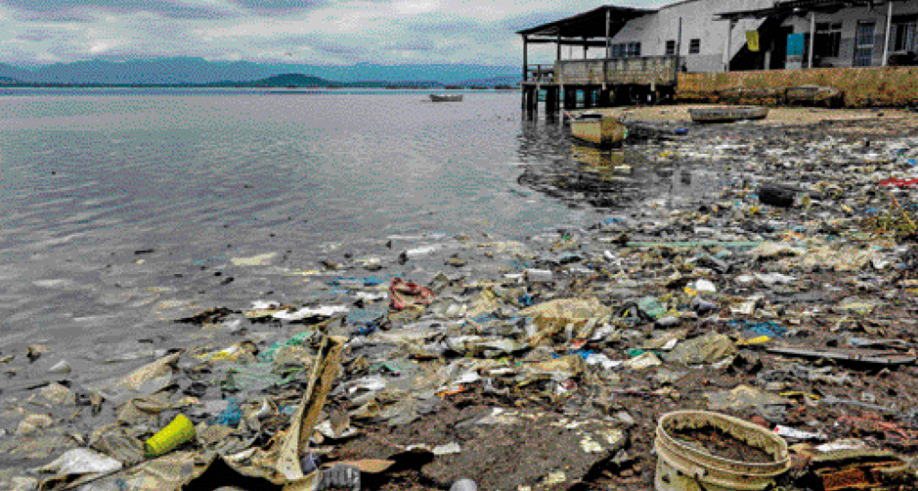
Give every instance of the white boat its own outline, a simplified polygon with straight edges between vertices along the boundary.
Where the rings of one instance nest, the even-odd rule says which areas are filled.
[[[760,106],[716,106],[707,108],[689,109],[688,111],[693,122],[700,123],[725,123],[734,122],[742,120],[755,120],[764,119],[768,113],[768,108]]]
[[[429,97],[432,102],[461,102],[463,99],[463,94],[430,94]]]

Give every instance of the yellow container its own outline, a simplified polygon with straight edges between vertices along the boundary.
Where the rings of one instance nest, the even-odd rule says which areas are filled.
[[[153,436],[146,440],[144,444],[144,449],[147,457],[156,457],[167,453],[181,445],[195,438],[195,429],[193,424],[186,416],[179,414],[174,418],[172,422]]]

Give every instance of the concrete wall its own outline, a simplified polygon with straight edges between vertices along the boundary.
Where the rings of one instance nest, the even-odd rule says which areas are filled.
[[[777,70],[698,74],[686,73],[678,74],[677,99],[684,101],[700,101],[717,102],[719,92],[738,89],[746,89],[752,91],[764,89],[781,89],[803,85],[813,85],[834,86],[844,92],[846,107],[863,107],[875,105],[895,105],[918,104],[918,67],[867,67],[863,68],[835,68],[792,70]]]

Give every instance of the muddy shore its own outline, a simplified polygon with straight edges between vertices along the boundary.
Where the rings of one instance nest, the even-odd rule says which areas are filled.
[[[726,172],[718,187],[699,199],[674,202],[651,197],[584,230],[559,230],[517,242],[476,235],[394,238],[370,256],[353,256],[344,248],[329,252],[320,269],[296,271],[313,295],[304,302],[271,302],[270,287],[252,293],[252,303],[235,305],[157,304],[152,309],[166,335],[138,336],[137,356],[113,365],[110,379],[83,384],[46,362],[66,355],[35,348],[0,351],[4,380],[0,435],[0,489],[34,489],[49,476],[27,472],[75,448],[90,448],[126,464],[141,460],[137,446],[181,412],[198,425],[198,439],[183,446],[177,458],[197,465],[165,477],[137,466],[99,482],[115,489],[169,489],[204,468],[208,455],[236,456],[253,448],[271,448],[274,436],[289,427],[292,410],[311,380],[309,372],[325,334],[345,338],[342,370],[326,400],[310,450],[321,462],[383,460],[387,469],[364,473],[363,489],[398,490],[447,489],[456,478],[471,478],[488,491],[602,489],[651,490],[655,484],[654,430],[662,413],[698,408],[733,415],[786,435],[795,467],[782,484],[806,490],[805,470],[822,445],[889,451],[908,463],[918,455],[915,312],[918,283],[918,217],[914,195],[918,180],[918,113],[905,110],[843,110],[773,107],[767,120],[724,125],[692,125],[685,106],[606,110],[627,120],[688,129],[686,137],[630,141],[628,151],[642,154],[642,163],[664,173],[688,166],[717,165]],[[152,377],[126,390],[119,378],[168,354],[174,358]],[[789,204],[763,198],[765,189],[778,189],[791,196]],[[248,268],[272,268],[272,256],[251,258]],[[239,419],[230,419],[230,398],[239,402]],[[43,489],[62,489],[70,475]]]

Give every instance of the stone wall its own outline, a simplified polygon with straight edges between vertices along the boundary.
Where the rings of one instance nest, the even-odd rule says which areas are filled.
[[[721,94],[748,91],[752,93],[772,92],[800,85],[812,85],[833,86],[844,92],[844,99],[846,107],[858,107],[918,104],[918,67],[869,67],[865,68],[832,68],[793,70],[770,70],[721,73],[680,73],[678,77],[677,100],[717,102],[721,99]]]

